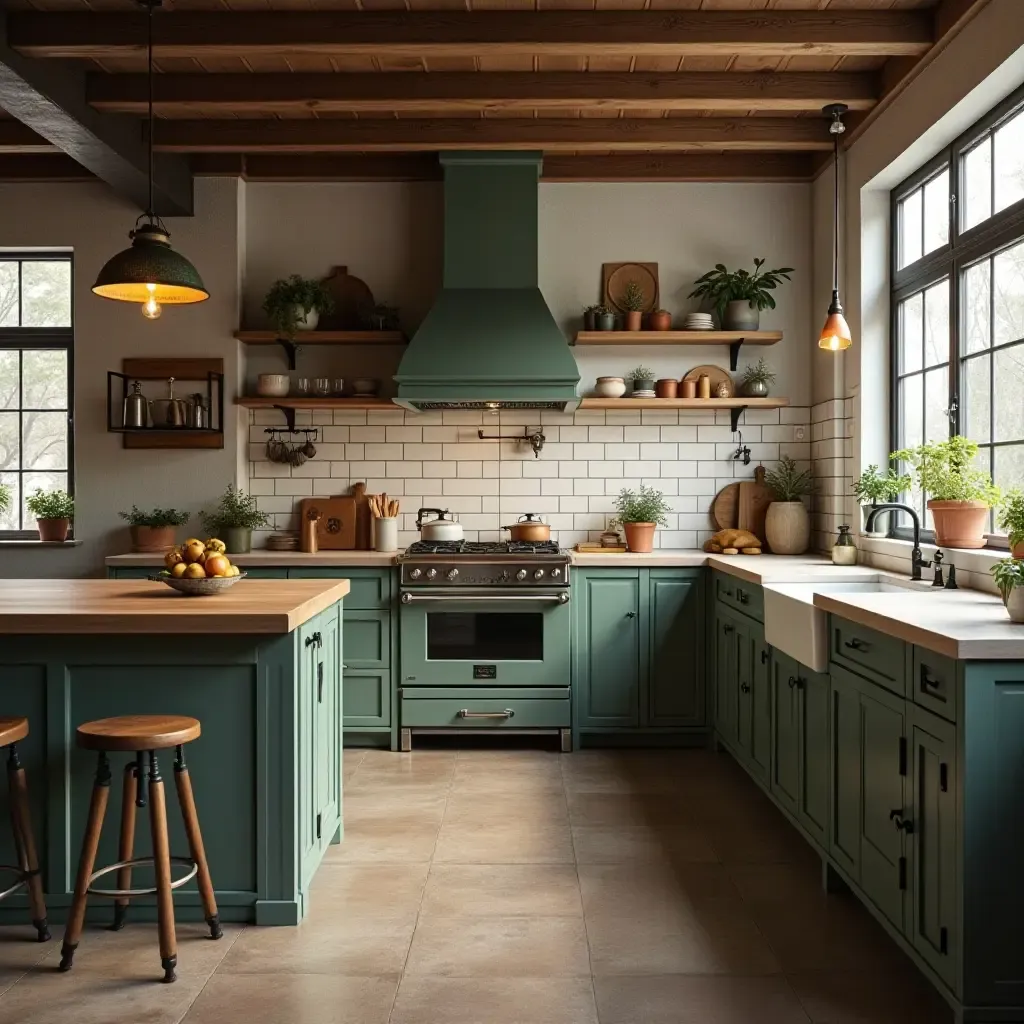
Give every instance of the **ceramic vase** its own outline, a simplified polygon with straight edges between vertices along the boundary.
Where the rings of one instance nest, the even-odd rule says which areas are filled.
[[[177,528],[173,526],[158,527],[146,526],[130,526],[130,532],[133,551],[146,553],[165,552],[175,546]]]
[[[1007,596],[1004,603],[1011,621],[1018,623],[1024,623],[1024,589],[1016,586]]]
[[[65,542],[69,532],[71,520],[67,518],[59,518],[55,519],[36,519],[40,541],[47,542]]]
[[[759,311],[756,306],[752,306],[747,300],[735,300],[726,304],[722,319],[722,330],[740,331],[757,331],[759,327]]]
[[[657,524],[652,522],[622,523],[625,534],[627,548],[630,552],[639,553],[650,553],[653,549],[653,542]]]
[[[757,380],[744,383],[742,387],[743,394],[748,397],[755,398],[766,398],[769,394],[769,385],[764,381]]]
[[[927,504],[928,509],[932,512],[937,545],[943,548],[981,549],[985,546],[985,532],[987,528],[990,506],[984,502],[976,501],[963,502],[930,500]]]
[[[810,540],[810,522],[807,508],[801,501],[781,502],[776,501],[770,504],[766,515],[765,526],[766,539],[772,553],[780,555],[798,555],[807,552]]]
[[[230,555],[249,553],[251,549],[252,530],[244,527],[224,527],[218,530],[218,536],[226,545],[226,553]]]
[[[597,330],[602,331],[614,331],[616,327],[616,314],[609,312],[597,314],[596,321]]]
[[[307,313],[301,305],[295,305],[294,310],[295,321],[294,321],[295,329],[299,331],[311,331],[316,329],[319,321],[319,310],[314,308]]]
[[[583,317],[583,323],[584,331],[591,332],[596,331],[596,315],[594,311],[590,310],[584,312]]]
[[[879,539],[888,536],[887,529],[880,528],[882,523],[887,521],[891,515],[890,511],[881,513],[876,517],[873,530],[867,530],[867,522],[873,508],[873,504],[861,505],[862,523],[862,532],[865,537]]]
[[[632,388],[634,392],[639,391],[654,391],[655,387],[655,381],[652,379],[636,380],[635,378],[632,382]]]
[[[595,386],[595,393],[598,397],[611,398],[620,398],[626,393],[626,386],[624,378],[618,377],[598,377]]]
[[[655,331],[667,331],[671,329],[672,323],[672,316],[667,310],[655,310],[650,313],[648,319],[648,325],[650,330]]]

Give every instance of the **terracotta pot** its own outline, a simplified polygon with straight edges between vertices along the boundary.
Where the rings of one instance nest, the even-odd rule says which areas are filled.
[[[651,522],[640,522],[636,523],[622,523],[625,534],[627,548],[630,552],[641,553],[650,553],[653,549],[654,534],[658,524]]]
[[[653,331],[667,331],[671,329],[672,323],[672,317],[670,313],[664,310],[655,310],[649,314],[648,323],[649,329]]]
[[[1017,587],[1011,590],[1004,603],[1011,621],[1018,623],[1024,623],[1024,589]]]
[[[659,379],[656,383],[656,396],[659,398],[677,398],[678,382],[673,378],[668,379]]]
[[[175,546],[177,528],[173,526],[160,527],[140,526],[131,526],[130,530],[133,552],[165,552]]]
[[[71,520],[67,518],[57,519],[36,519],[40,540],[46,542],[65,542],[69,532]]]
[[[801,501],[781,502],[776,501],[769,505],[765,522],[766,539],[772,553],[780,555],[797,555],[805,553],[808,549],[810,540],[810,521],[806,507]]]
[[[640,331],[642,326],[642,311],[627,311],[625,314],[625,330],[632,332]]]
[[[1024,559],[1024,539],[1013,546],[1011,553],[1014,558],[1019,559]]]
[[[680,383],[680,397],[688,399],[696,398],[697,388],[697,381],[690,379],[692,380],[682,380]]]
[[[979,549],[985,547],[985,532],[988,526],[990,507],[987,503],[978,501],[966,502],[929,500],[927,506],[933,515],[937,546],[945,548]]]

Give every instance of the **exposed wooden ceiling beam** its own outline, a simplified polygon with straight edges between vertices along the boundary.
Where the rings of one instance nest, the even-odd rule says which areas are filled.
[[[435,155],[426,153],[338,154],[314,154],[292,155],[229,153],[201,153],[192,157],[191,164],[196,175],[244,177],[249,180],[293,182],[310,181],[382,181],[441,180],[441,167]]]
[[[147,154],[139,124],[133,120],[113,118],[97,112],[85,100],[85,74],[77,68],[55,66],[28,59],[9,45],[9,18],[0,13],[0,106],[34,133],[68,155],[142,209],[146,207],[148,199]],[[154,205],[158,213],[166,215],[190,215],[192,211],[192,182],[186,161],[176,157],[162,157],[156,164],[154,179]]]
[[[820,119],[800,118],[669,118],[647,119],[596,118],[580,119],[433,118],[381,119],[209,120],[164,120],[157,122],[156,139],[158,150],[176,152],[344,152],[431,151],[452,148],[472,149],[617,150],[822,150],[832,145]]]
[[[61,182],[95,180],[95,176],[67,155],[62,153],[32,154],[21,153],[16,155],[0,154],[0,182],[6,183],[25,182]]]
[[[829,10],[813,11],[760,10],[742,11],[359,11],[172,12],[159,19],[155,52],[160,57],[215,57],[299,54],[431,57],[483,55],[643,55],[682,56],[763,55],[791,56],[918,55],[932,44],[932,21],[925,12],[894,10]],[[73,57],[101,59],[143,53],[145,34],[141,20],[126,14],[64,12],[19,12],[10,16],[10,41],[15,48],[32,57]]]
[[[156,106],[160,114],[180,117],[199,112],[243,116],[248,112],[346,111],[382,113],[422,110],[510,110],[563,108],[598,109],[604,108],[745,111],[816,111],[829,102],[845,102],[851,109],[868,110],[876,102],[878,86],[876,75],[863,73],[737,73],[687,72],[673,74],[635,73],[414,73],[162,74],[155,79]],[[88,77],[88,100],[96,109],[119,113],[144,113],[149,85],[146,75],[97,73]]]

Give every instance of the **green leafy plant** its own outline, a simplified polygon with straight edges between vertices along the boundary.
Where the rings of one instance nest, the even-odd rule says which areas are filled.
[[[209,512],[204,511],[199,514],[205,531],[215,535],[219,530],[228,528],[259,529],[268,526],[270,521],[268,514],[258,509],[256,498],[229,484],[227,490],[213,510]]]
[[[643,290],[639,283],[635,280],[628,280],[625,285],[624,291],[619,303],[624,310],[630,312],[640,312],[644,309],[646,302]]]
[[[58,489],[47,491],[37,489],[26,500],[26,506],[35,518],[44,520],[51,519],[74,519],[74,500],[71,495],[64,490]]]
[[[134,504],[128,512],[122,511],[118,515],[132,526],[160,528],[184,525],[190,518],[190,513],[171,508],[165,509],[156,508],[151,511],[142,511]]]
[[[974,463],[979,451],[979,444],[957,435],[946,440],[897,451],[890,456],[891,460],[908,463],[917,484],[930,500],[965,502],[978,501],[993,506],[999,504],[1001,492],[992,482],[988,472],[978,468]]]
[[[865,469],[858,480],[854,482],[852,489],[853,494],[861,504],[878,504],[879,502],[894,501],[904,492],[910,489],[912,479],[906,474],[899,474],[891,467],[883,477],[877,465],[872,464]]]
[[[1005,603],[1014,589],[1024,587],[1024,560],[1016,559],[1009,557],[1001,560],[992,566],[991,570],[994,581],[1000,592]]]
[[[314,309],[321,313],[330,313],[334,308],[334,300],[332,294],[321,282],[292,275],[286,279],[279,279],[272,285],[264,300],[262,308],[275,328],[289,336],[294,334],[300,318],[297,310],[302,309],[304,317]]]
[[[791,502],[798,501],[804,496],[812,493],[814,487],[812,475],[810,470],[799,470],[795,461],[790,456],[783,456],[776,468],[765,473],[765,483],[773,493],[777,502]]]
[[[641,485],[638,492],[624,488],[613,502],[617,514],[613,522],[624,523],[655,523],[663,526],[667,524],[666,514],[672,510],[661,491]]]
[[[750,364],[745,368],[742,382],[744,386],[755,384],[762,384],[768,386],[773,385],[776,379],[776,373],[770,369],[763,357],[761,357],[756,364]]]
[[[1019,488],[1014,488],[1007,493],[1003,500],[997,520],[997,524],[1000,529],[1007,533],[1010,545],[1013,547],[1024,541],[1024,492]]]
[[[645,366],[639,365],[629,372],[627,378],[636,381],[645,381],[654,379],[654,371]]]
[[[13,492],[10,486],[0,483],[0,515],[4,515],[10,510],[13,500]]]
[[[583,311],[585,315],[588,314],[598,315],[607,311],[603,305],[591,305],[585,306]]]
[[[713,270],[706,273],[695,281],[696,287],[689,297],[698,297],[707,301],[716,309],[720,318],[727,304],[732,301],[745,300],[760,311],[776,308],[776,301],[771,293],[781,282],[789,280],[794,268],[785,267],[772,270],[763,270],[764,258],[755,258],[753,274],[744,269],[730,271],[722,264],[717,264]]]

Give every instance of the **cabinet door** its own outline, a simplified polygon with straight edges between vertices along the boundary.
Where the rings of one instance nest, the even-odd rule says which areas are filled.
[[[744,617],[738,615],[735,620],[736,647],[737,727],[738,754],[749,767],[751,762],[753,704],[752,697],[753,663],[754,654],[751,631],[752,623]]]
[[[318,627],[317,620],[313,618],[300,628],[297,639],[299,729],[298,733],[297,754],[299,764],[298,823],[301,857],[300,884],[304,889],[320,861],[321,840],[317,830],[317,818],[320,812],[320,796],[319,773],[320,743],[316,680],[316,643],[314,635]]]
[[[958,868],[956,849],[957,822],[955,792],[955,726],[928,712],[913,707],[911,716],[909,780],[913,796],[910,802],[913,884],[910,914],[910,939],[915,949],[952,989],[955,984],[958,940],[956,904],[956,879]]]
[[[391,676],[390,671],[349,670],[344,673],[343,684],[344,728],[356,732],[368,729],[379,730],[390,728],[392,711]]]
[[[576,692],[580,727],[638,727],[639,720],[639,573],[628,575],[586,576],[572,589],[580,595],[577,602],[578,623],[577,676]]]
[[[831,741],[830,771],[832,804],[828,840],[828,852],[855,881],[860,878],[860,820],[862,800],[860,699],[858,690],[846,682],[850,675],[834,666],[831,673],[829,695],[829,722]]]
[[[801,684],[797,692],[799,704],[799,788],[797,813],[798,819],[810,836],[823,848],[827,848],[829,815],[829,692],[830,680],[828,674],[813,672],[799,665]]]
[[[715,729],[724,742],[734,748],[738,746],[738,701],[739,691],[738,662],[739,642],[735,618],[718,611],[715,622],[715,697]]]
[[[771,658],[771,689],[774,730],[772,744],[770,787],[775,799],[794,816],[798,815],[800,772],[800,668],[795,660],[775,649]]]
[[[769,777],[771,754],[772,693],[771,686],[771,647],[765,643],[763,625],[758,621],[749,626],[750,700],[751,707],[749,755],[752,768],[756,774],[767,782]]]
[[[342,700],[340,681],[341,652],[339,646],[341,638],[337,614],[320,616],[318,628],[321,640],[314,648],[314,678],[317,719],[317,800],[319,832],[318,837],[322,849],[328,845],[339,823],[341,814]]]
[[[702,585],[699,578],[677,579],[652,577],[650,581],[649,622],[649,675],[645,724],[660,727],[699,726],[705,723],[703,653],[704,622]]]

